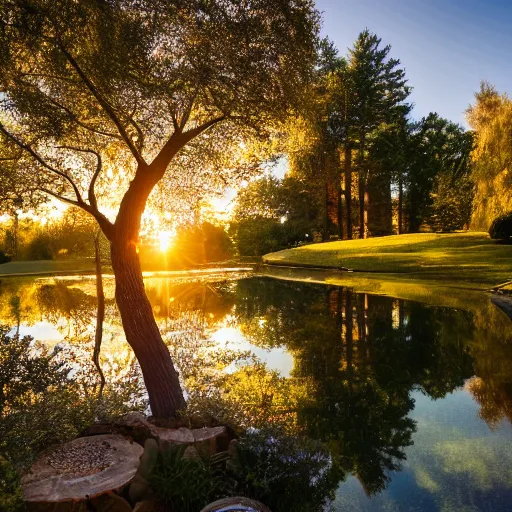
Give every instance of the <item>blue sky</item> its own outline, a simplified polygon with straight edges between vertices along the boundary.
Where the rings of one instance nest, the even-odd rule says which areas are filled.
[[[391,56],[400,59],[406,70],[410,85],[414,88],[411,99],[415,106],[412,117],[419,118],[434,110],[442,116],[466,126],[464,111],[471,102],[481,80],[487,80],[503,92],[512,89],[512,0],[316,0],[317,7],[323,14],[323,35],[328,35],[344,56],[364,27],[382,37],[382,43],[392,45]]]

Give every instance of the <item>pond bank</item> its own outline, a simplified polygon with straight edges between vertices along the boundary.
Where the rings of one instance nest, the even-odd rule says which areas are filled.
[[[498,243],[490,239],[487,233],[478,232],[444,234],[428,233],[399,235],[359,240],[342,241],[313,244],[263,255],[263,262],[268,265],[337,270],[352,270],[343,274],[343,280],[368,279],[398,282],[420,281],[426,283],[439,283],[444,286],[470,289],[487,290],[512,279],[512,246]]]

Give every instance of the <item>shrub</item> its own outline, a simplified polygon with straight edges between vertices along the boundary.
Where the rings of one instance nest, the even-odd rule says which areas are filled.
[[[170,511],[193,512],[200,510],[210,502],[223,497],[228,496],[234,492],[234,481],[229,477],[226,464],[230,457],[225,453],[210,455],[201,451],[197,457],[183,457],[187,445],[170,445],[159,451],[157,464],[150,477],[150,485],[157,498],[164,501]]]
[[[504,240],[510,242],[512,238],[512,211],[495,218],[489,229],[489,234],[492,239],[499,240]]]
[[[96,419],[107,420],[133,409],[126,403],[135,396],[132,386],[125,388],[108,386],[100,400],[93,384],[97,374],[84,376],[77,369],[77,362],[60,351],[48,352],[29,337],[11,336],[8,328],[0,326],[0,511],[17,512],[20,502],[18,475],[26,469],[42,451],[52,445],[73,439]],[[80,375],[80,379],[69,377],[72,369]]]
[[[283,223],[278,220],[261,217],[242,219],[239,223],[233,224],[231,230],[236,241],[240,256],[260,256],[268,253],[295,246],[302,242],[313,241],[313,230],[311,226],[307,221],[297,220],[289,220]]]
[[[11,261],[11,257],[7,256],[4,252],[0,251],[0,264],[2,264],[7,263]]]

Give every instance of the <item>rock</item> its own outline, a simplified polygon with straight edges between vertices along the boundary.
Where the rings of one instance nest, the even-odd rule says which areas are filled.
[[[195,442],[200,442],[215,439],[220,436],[224,435],[225,437],[227,434],[226,427],[221,426],[219,427],[206,427],[192,430],[193,437]]]
[[[153,501],[146,500],[141,502],[137,503],[132,512],[169,512],[168,508],[163,504]]]
[[[131,437],[141,444],[144,444],[145,440],[149,438],[157,438],[158,436],[156,427],[148,421],[142,413],[138,412],[130,412],[121,417],[115,422],[115,426],[122,428],[122,433]]]
[[[271,512],[265,505],[250,499],[242,497],[235,497],[229,498],[222,499],[208,505],[200,511],[203,512],[216,512],[222,510],[234,510],[232,511],[242,510],[248,512]],[[241,507],[238,509],[235,507]]]
[[[136,474],[130,484],[128,494],[131,503],[134,504],[140,501],[146,500],[152,498],[152,493],[151,488],[148,481],[140,475]]]
[[[227,448],[227,435],[226,428],[221,426],[222,427],[206,427],[198,429],[194,429],[192,432],[194,437],[195,443],[197,444],[201,443],[203,450],[213,454],[217,453],[219,450],[219,439],[223,438],[226,442],[224,443]]]
[[[153,439],[147,439],[144,445],[144,452],[140,460],[139,466],[135,476],[130,484],[129,491],[129,498],[131,503],[135,503],[152,498],[153,496],[149,483],[149,479],[158,461],[159,450],[158,443]]]
[[[506,295],[494,294],[491,298],[491,302],[500,309],[512,320],[512,297]]]
[[[134,428],[143,426],[147,427],[151,426],[142,413],[138,412],[129,412],[118,419],[115,423],[117,425],[125,426]]]
[[[51,503],[42,503],[32,502],[26,503],[25,511],[29,512],[91,512],[86,501],[74,502],[76,501],[65,501],[67,502]]]
[[[92,500],[91,501],[92,508],[97,512],[132,512],[132,508],[126,500],[120,496],[112,492],[109,492],[98,497]]]
[[[69,500],[78,501],[96,497],[102,494],[121,488],[130,482],[136,473],[143,450],[141,446],[121,436],[111,434],[78,438],[65,444],[59,445],[48,450],[34,463],[29,473],[24,476],[21,481],[24,499],[28,502],[57,502]]]
[[[166,443],[181,444],[194,444],[195,440],[192,432],[190,429],[182,427],[178,429],[169,429],[158,427],[154,427],[156,431],[157,437],[161,445]]]
[[[148,439],[145,443],[144,448],[144,452],[140,460],[139,468],[136,473],[141,475],[144,479],[149,479],[152,472],[158,461],[158,457],[159,451],[158,443],[153,439]]]

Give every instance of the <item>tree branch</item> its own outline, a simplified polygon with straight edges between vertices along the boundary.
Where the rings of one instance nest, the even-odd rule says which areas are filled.
[[[89,186],[88,193],[89,202],[93,208],[98,209],[97,201],[95,193],[95,184],[98,177],[102,169],[102,161],[101,157],[97,152],[97,165]]]
[[[89,90],[96,99],[108,116],[116,126],[122,138],[138,163],[145,163],[137,148],[126,131],[126,130],[110,104],[103,96],[81,68],[78,63],[62,44],[60,40],[57,43],[60,49],[76,72]]]
[[[63,196],[43,187],[40,187],[39,190],[61,201],[74,206],[82,209],[88,213],[95,218],[98,224],[108,240],[112,240],[113,235],[114,225],[96,208],[91,205],[84,203],[80,203],[69,198]]]
[[[98,210],[97,201],[94,189],[96,181],[102,169],[102,162],[101,155],[96,151],[89,148],[86,149],[72,146],[57,146],[57,148],[62,149],[66,149],[79,152],[89,153],[95,156],[97,160],[97,165],[89,186],[88,193],[88,197],[90,204],[94,209]]]
[[[58,108],[62,110],[75,122],[80,126],[89,131],[93,133],[118,139],[122,140],[121,136],[117,134],[96,129],[90,126],[86,123],[80,120],[76,114],[70,109],[53,98],[48,94],[44,93],[40,88],[30,82],[24,80],[20,80],[21,83],[38,91],[38,93],[43,95],[45,99]],[[36,75],[28,75],[31,76],[38,76]],[[53,78],[58,79],[58,77],[53,77]],[[49,78],[52,78],[50,75]]]
[[[225,119],[225,114],[216,118],[210,120],[186,132],[174,132],[162,148],[149,167],[156,171],[158,175],[163,175],[167,167],[175,154],[191,140],[212,126]]]
[[[0,121],[0,131],[22,149],[28,153],[38,162],[45,168],[66,180],[72,187],[77,198],[78,203],[84,203],[83,199],[78,188],[72,179],[67,174],[56,169],[50,165],[29,145],[24,143],[8,131]]]
[[[194,138],[196,137],[209,128],[220,122],[224,120],[229,116],[224,115],[212,119],[198,126],[183,133],[180,138],[183,142],[183,146],[184,145]]]
[[[72,205],[78,207],[82,207],[81,203],[78,202],[60,195],[50,190],[40,186],[40,190],[45,193],[61,201]]]

